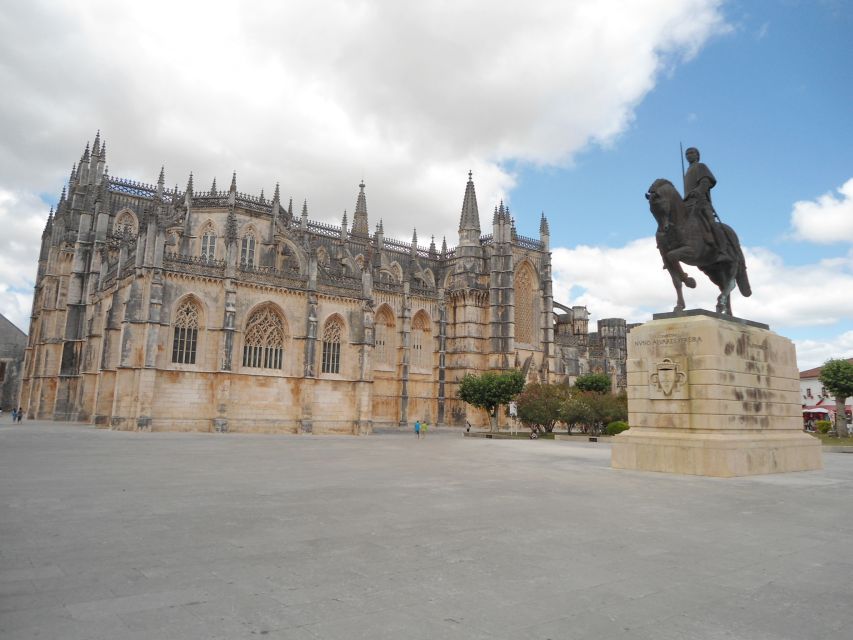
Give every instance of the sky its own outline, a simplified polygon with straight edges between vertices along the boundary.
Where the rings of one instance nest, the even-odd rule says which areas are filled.
[[[681,184],[680,144],[698,147],[718,181],[712,195],[719,216],[736,230],[744,248],[754,295],[732,297],[735,315],[764,323],[796,343],[800,369],[817,366],[830,357],[853,357],[853,46],[853,3],[828,0],[634,0],[507,2],[497,0],[218,2],[93,0],[7,2],[0,14],[0,79],[7,99],[0,101],[0,312],[27,332],[41,231],[75,161],[100,129],[111,175],[153,183],[164,165],[167,183],[184,186],[191,170],[198,190],[216,178],[222,186],[236,170],[239,192],[271,194],[278,181],[284,197],[308,201],[310,218],[339,224],[344,210],[353,211],[360,181],[364,179],[371,227],[382,219],[386,236],[427,243],[432,235],[454,247],[468,170],[473,171],[484,234],[490,232],[491,212],[501,199],[509,205],[521,235],[537,237],[541,212],[550,223],[555,299],[565,305],[587,304],[593,320],[614,316],[640,323],[674,306],[675,295],[654,244],[655,224],[643,195],[657,177]],[[697,289],[685,291],[688,308],[714,308],[716,292],[705,278]]]

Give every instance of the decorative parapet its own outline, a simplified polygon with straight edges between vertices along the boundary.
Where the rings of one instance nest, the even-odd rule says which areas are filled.
[[[265,284],[299,290],[305,289],[308,278],[298,273],[298,271],[282,270],[267,266],[256,266],[250,267],[242,264],[238,269],[242,281]]]
[[[224,277],[226,264],[224,260],[207,259],[197,256],[182,255],[174,253],[166,253],[164,256],[164,268],[171,271],[191,273],[190,274],[213,277]]]
[[[373,286],[374,290],[380,291],[388,293],[401,294],[403,293],[403,286],[401,283],[389,282],[374,281]]]
[[[403,253],[407,255],[411,255],[412,245],[413,244],[387,237],[384,240],[384,249],[397,253]],[[438,257],[430,254],[429,247],[425,247],[418,245],[416,248],[418,258],[435,259]]]
[[[523,248],[535,250],[542,251],[546,248],[543,241],[524,236],[518,235],[514,240],[514,244]]]

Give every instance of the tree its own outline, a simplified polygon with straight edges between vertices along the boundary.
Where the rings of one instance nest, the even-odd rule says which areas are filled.
[[[579,376],[575,382],[575,388],[581,391],[586,392],[609,393],[611,389],[611,380],[608,375],[601,373],[592,373]]]
[[[591,410],[593,420],[592,423],[594,433],[599,434],[608,423],[615,421],[627,421],[628,416],[627,405],[627,394],[621,393],[616,395],[608,393],[583,392],[586,402]]]
[[[842,359],[829,359],[822,367],[819,379],[825,388],[835,397],[836,405],[835,436],[840,437],[847,434],[845,403],[847,397],[853,396],[853,362]]]
[[[466,374],[460,382],[458,395],[461,400],[476,407],[484,409],[489,413],[491,431],[497,431],[497,410],[500,405],[510,402],[524,387],[525,377],[520,370],[509,370],[501,372],[486,372],[480,375],[472,374]]]
[[[528,384],[517,398],[519,420],[534,432],[544,431],[549,433],[553,431],[555,424],[562,419],[562,406],[570,394],[568,386],[560,384],[536,384]]]
[[[564,402],[561,408],[561,420],[566,423],[569,434],[574,426],[578,424],[587,425],[591,424],[594,419],[592,408],[586,401],[584,393],[573,392]]]

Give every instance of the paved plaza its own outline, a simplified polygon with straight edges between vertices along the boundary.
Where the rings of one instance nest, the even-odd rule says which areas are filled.
[[[825,470],[776,476],[718,479],[611,470],[607,444],[470,439],[457,432],[433,431],[420,442],[407,432],[362,437],[109,432],[79,425],[29,422],[13,426],[5,415],[0,426],[0,639],[200,639],[205,638],[372,639],[705,639],[850,638],[853,616],[853,454],[825,453]]]

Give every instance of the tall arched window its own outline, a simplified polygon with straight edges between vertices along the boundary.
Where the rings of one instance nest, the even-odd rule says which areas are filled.
[[[420,311],[415,316],[412,323],[411,340],[411,363],[414,368],[425,369],[431,368],[432,364],[432,345],[430,323],[428,316],[424,311]]]
[[[337,374],[340,373],[341,338],[343,331],[343,324],[339,317],[333,316],[324,325],[322,340],[322,355],[321,372]]]
[[[243,350],[243,367],[271,369],[282,369],[284,346],[286,334],[284,322],[279,314],[270,307],[265,307],[254,312],[247,322]]]
[[[175,317],[173,341],[172,362],[182,364],[195,364],[198,333],[200,316],[198,306],[190,300],[186,300],[179,307]]]
[[[395,323],[393,315],[387,306],[383,306],[377,314],[375,321],[375,361],[378,366],[387,367],[392,367],[396,364],[395,360],[396,356],[396,346]]]
[[[534,346],[538,345],[538,335],[539,301],[537,279],[535,273],[529,263],[524,262],[515,274],[515,336],[516,342]]]
[[[211,227],[207,227],[202,236],[201,248],[201,252],[200,256],[203,261],[211,261],[215,260],[216,248],[216,231]]]
[[[242,238],[241,254],[240,261],[241,266],[252,269],[255,263],[255,236],[250,232]]]

